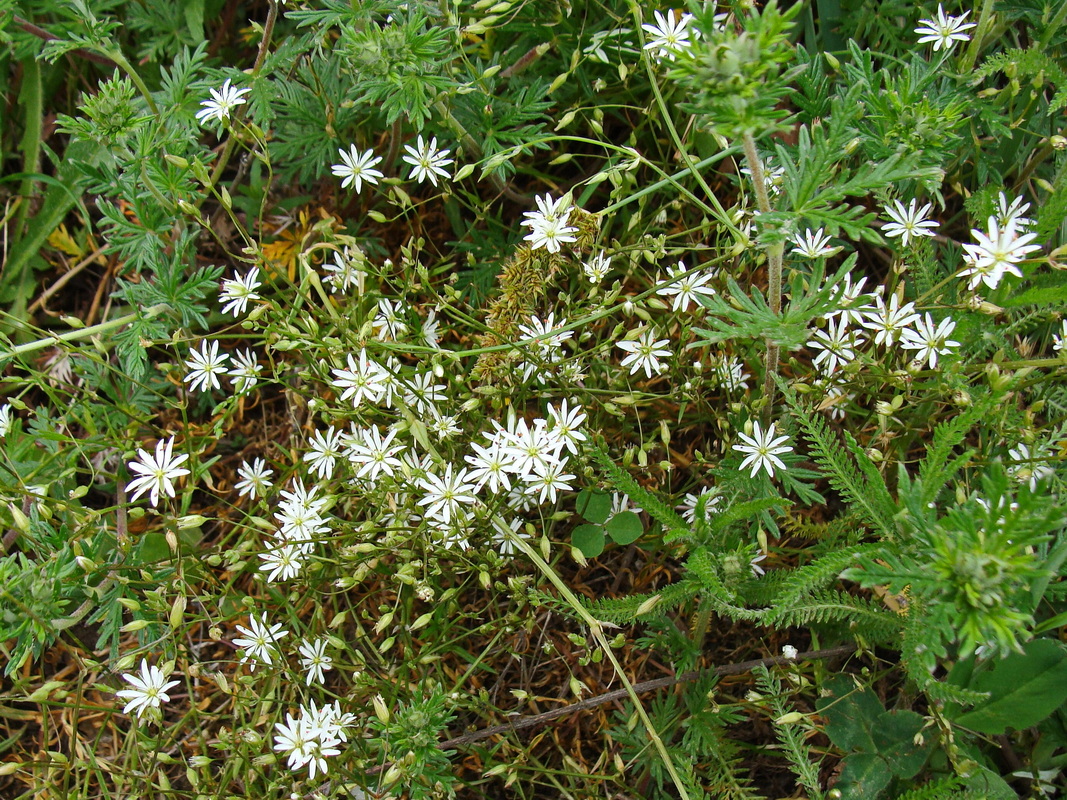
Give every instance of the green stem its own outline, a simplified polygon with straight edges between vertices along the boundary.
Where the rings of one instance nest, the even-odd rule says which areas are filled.
[[[498,530],[502,533],[533,562],[545,577],[555,586],[567,603],[589,628],[598,645],[610,662],[634,706],[670,776],[682,800],[689,800],[685,785],[677,771],[670,754],[643,707],[639,697],[614,653],[603,629],[602,623],[591,615],[565,583],[533,547],[521,537],[517,536],[503,520],[497,517],[493,521]]]
[[[995,0],[984,0],[980,13],[974,35],[961,61],[960,68],[960,74],[967,75],[972,71],[977,59],[980,48],[992,25],[992,14]]]
[[[1045,49],[1051,41],[1053,37],[1067,18],[1067,2],[1061,0],[1060,5],[1054,16],[1045,27],[1038,44],[1040,49]]]
[[[31,205],[28,201],[33,191],[33,175],[37,173],[42,131],[42,87],[40,66],[35,58],[30,57],[20,61],[23,72],[19,101],[22,106],[25,128],[21,143],[24,177],[19,188],[19,194],[23,201],[20,205],[13,229],[16,237],[21,237]]]
[[[154,115],[159,113],[150,91],[137,72],[128,61],[119,49],[117,48],[105,50],[104,55],[113,60],[119,67],[134,83],[146,101],[149,108]]]
[[[0,363],[7,360],[26,353],[34,352],[56,344],[90,338],[94,335],[118,328],[135,321],[140,318],[150,319],[170,309],[169,304],[161,303],[150,307],[142,312],[136,312],[88,327],[68,331],[62,334],[56,335],[19,345],[0,353]]]
[[[755,140],[750,133],[744,133],[742,143],[747,163],[752,176],[758,207],[761,214],[768,214],[772,211],[763,170],[756,148]],[[768,279],[767,298],[771,311],[776,315],[781,314],[782,294],[782,269],[784,250],[784,243],[777,243],[767,248],[768,268]],[[775,379],[778,373],[779,347],[777,343],[768,338],[766,344],[764,395],[766,402],[763,413],[765,425],[769,425],[772,419],[776,388]]]
[[[635,2],[630,2],[630,11],[635,20],[639,38],[639,44],[642,48],[642,59],[649,77],[651,88],[658,108],[671,140],[686,167],[686,171],[691,173],[714,207],[714,216],[734,237],[739,237],[740,233],[730,216],[721,205],[713,191],[704,179],[681,139],[674,124],[665,100],[660,90],[652,58],[644,47],[644,41],[641,26],[642,19],[639,5]]]

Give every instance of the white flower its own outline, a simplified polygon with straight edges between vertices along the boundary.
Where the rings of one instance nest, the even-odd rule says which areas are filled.
[[[523,238],[531,243],[531,248],[535,250],[543,247],[551,253],[559,253],[563,243],[573,242],[577,240],[573,235],[578,229],[567,224],[571,206],[569,195],[554,201],[549,194],[535,198],[538,210],[533,212],[524,212],[524,218],[519,225],[530,227],[532,232]]]
[[[268,553],[260,554],[259,558],[265,562],[260,566],[260,571],[270,571],[266,581],[273,583],[278,579],[289,580],[297,576],[303,567],[303,560],[306,554],[304,550],[300,545],[290,542],[283,542],[277,547]]]
[[[292,770],[300,769],[311,760],[312,755],[318,744],[318,734],[311,721],[303,717],[298,719],[287,713],[287,723],[275,722],[275,742],[273,750],[288,754],[287,761],[288,767]]]
[[[397,433],[396,429],[391,429],[387,435],[383,437],[377,426],[373,426],[363,431],[357,442],[355,435],[352,439],[348,456],[352,464],[358,467],[357,476],[375,483],[381,474],[392,477],[398,469],[402,469],[402,462],[395,456],[405,449],[403,444],[394,444],[393,441]]]
[[[514,460],[516,474],[525,479],[530,479],[536,474],[539,465],[547,465],[559,463],[562,449],[564,445],[561,439],[550,433],[547,423],[544,419],[535,419],[533,425],[529,425],[525,419],[519,419],[514,426],[514,430],[501,434],[506,442],[508,451]]]
[[[237,474],[242,479],[235,484],[239,496],[249,495],[250,499],[256,500],[257,494],[263,496],[272,487],[272,483],[269,479],[273,474],[273,470],[267,468],[264,458],[256,457],[252,463],[244,461],[238,469]]]
[[[1030,490],[1036,491],[1040,481],[1053,476],[1055,474],[1045,458],[1048,454],[1045,448],[1039,445],[1032,451],[1026,443],[1019,443],[1016,447],[1009,449],[1009,456],[1014,463],[1009,466],[1008,474],[1020,481],[1028,483]]]
[[[914,304],[909,302],[900,307],[898,295],[892,293],[888,307],[880,294],[875,297],[875,308],[865,311],[861,325],[869,330],[875,331],[874,342],[878,345],[890,346],[899,339],[903,331],[919,319],[919,315],[915,310]]]
[[[806,228],[804,235],[795,234],[790,241],[796,246],[791,253],[814,259],[832,254],[838,249],[829,245],[830,237],[824,234],[824,230],[820,228],[815,231]]]
[[[244,649],[240,659],[242,663],[252,661],[250,670],[254,671],[258,660],[269,665],[273,664],[273,656],[276,652],[275,643],[289,632],[282,629],[282,623],[277,623],[268,627],[264,614],[262,620],[250,615],[251,629],[238,625],[236,630],[249,638],[234,638],[233,644]]]
[[[926,19],[919,19],[920,25],[913,31],[921,35],[917,43],[934,42],[933,50],[937,51],[943,47],[947,50],[951,49],[956,41],[964,42],[969,41],[970,36],[961,31],[976,27],[974,23],[965,23],[964,21],[969,12],[966,12],[958,17],[947,15],[939,3],[936,20]]]
[[[744,370],[744,364],[735,356],[727,357],[723,355],[716,359],[713,364],[713,370],[710,376],[712,382],[731,392],[743,390],[748,388],[747,379],[752,376]]]
[[[217,389],[222,388],[218,376],[226,374],[226,364],[229,359],[228,353],[219,353],[218,340],[205,341],[201,344],[201,351],[191,350],[189,357],[185,362],[189,371],[184,380],[190,384],[189,391],[207,391],[211,388]]]
[[[394,302],[384,298],[378,301],[378,310],[371,324],[377,338],[382,341],[397,340],[403,337],[408,332],[408,327],[403,318],[406,307],[402,300],[397,300],[394,306]]]
[[[767,190],[771,195],[777,196],[781,192],[784,175],[784,167],[773,166],[769,158],[766,163],[760,158],[760,169],[764,176],[764,183]],[[752,179],[752,173],[748,167],[743,167],[740,172]],[[745,224],[744,231],[751,227],[751,222]]]
[[[847,318],[841,317],[836,321],[830,320],[827,331],[816,331],[812,340],[805,343],[810,347],[818,351],[813,360],[813,365],[821,368],[822,373],[827,376],[832,375],[839,367],[849,364],[855,357],[855,348],[862,346],[864,338],[847,330]]]
[[[846,273],[843,280],[831,287],[830,298],[837,303],[837,309],[823,315],[824,319],[833,320],[839,316],[846,321],[862,322],[865,314],[871,307],[870,302],[872,295],[861,292],[867,278],[862,276],[857,282],[853,284],[851,273]]]
[[[991,289],[995,289],[1006,273],[1020,277],[1024,274],[1014,265],[1026,258],[1027,254],[1040,249],[1039,245],[1031,244],[1038,234],[1033,233],[1019,234],[1016,219],[1009,220],[1002,228],[996,217],[992,216],[988,218],[988,235],[974,228],[971,232],[977,243],[963,245],[968,266],[959,273],[959,277],[972,276],[968,286],[972,291],[982,282]]]
[[[444,475],[440,476],[430,471],[425,477],[418,480],[417,485],[426,493],[416,502],[427,507],[425,514],[426,518],[435,518],[447,525],[460,510],[460,504],[472,504],[477,502],[475,485],[469,481],[468,471],[464,468],[454,473],[453,466],[450,462],[446,466]]]
[[[126,492],[134,492],[129,498],[130,503],[135,501],[148,490],[150,503],[156,507],[161,493],[173,498],[175,491],[172,481],[177,478],[189,474],[190,471],[179,466],[188,459],[188,454],[173,455],[174,436],[165,441],[161,440],[156,443],[154,455],[142,449],[138,450],[138,460],[131,461],[127,467],[140,475],[126,486]]]
[[[362,190],[362,184],[364,180],[371,184],[378,184],[378,178],[384,177],[383,173],[373,168],[383,159],[374,155],[373,150],[369,149],[363,153],[359,152],[353,143],[347,152],[343,149],[338,150],[343,163],[332,165],[331,169],[334,176],[342,178],[341,189],[353,184],[357,193]]]
[[[601,251],[589,261],[583,263],[582,268],[587,279],[593,284],[599,284],[604,278],[610,270],[611,264],[611,257],[606,256],[605,251]]]
[[[533,466],[533,475],[526,478],[527,482],[533,490],[539,490],[539,501],[542,505],[546,502],[556,503],[557,498],[557,491],[562,490],[570,490],[571,486],[566,481],[574,479],[576,475],[563,473],[566,464],[555,462],[535,462]]]
[[[306,681],[309,686],[316,682],[321,684],[324,680],[324,671],[332,670],[332,657],[326,655],[327,640],[323,637],[312,641],[304,640],[298,648],[301,655],[301,665],[306,673]]]
[[[257,384],[262,367],[258,364],[258,356],[250,349],[235,351],[234,360],[235,366],[227,373],[234,387],[234,391],[239,395],[251,391]]]
[[[12,421],[12,408],[10,404],[6,403],[0,406],[0,437],[7,435],[10,430]]]
[[[305,553],[310,552],[313,547],[314,536],[329,532],[329,523],[322,515],[325,499],[316,500],[309,496],[303,496],[303,482],[297,482],[297,492],[291,493],[283,492],[284,501],[279,504],[279,509],[274,515],[279,524],[278,536],[285,541],[291,541],[300,545]]]
[[[441,416],[436,404],[445,399],[446,385],[434,383],[434,374],[430,371],[413,374],[409,379],[401,383],[404,391],[403,402],[419,413],[429,417]]]
[[[562,443],[563,447],[573,454],[578,454],[579,442],[586,441],[587,437],[581,430],[582,424],[586,421],[587,417],[580,405],[575,404],[572,408],[568,406],[568,400],[564,398],[559,408],[549,403],[548,410],[551,421],[548,432]]]
[[[515,457],[506,444],[498,439],[494,439],[488,447],[471,442],[472,454],[465,455],[465,459],[472,467],[468,474],[468,479],[473,482],[476,491],[480,491],[483,486],[488,486],[490,492],[494,493],[510,491],[512,487],[510,473],[518,472]]]
[[[782,647],[782,656],[789,660],[796,660],[798,656],[798,651],[796,647],[787,644]]]
[[[232,86],[230,78],[218,89],[210,89],[211,98],[201,102],[203,109],[196,113],[196,117],[202,124],[214,120],[223,121],[228,120],[233,109],[247,102],[243,95],[251,91],[248,87],[238,89]]]
[[[655,51],[654,55],[661,58],[665,57],[670,60],[674,60],[678,52],[691,46],[689,39],[688,25],[695,18],[689,13],[682,13],[676,20],[674,11],[670,11],[665,15],[656,9],[654,13],[656,23],[642,23],[642,29],[652,37],[644,44],[644,49]]]
[[[252,267],[246,276],[235,272],[233,279],[224,279],[219,300],[224,303],[221,310],[223,314],[231,314],[236,317],[245,312],[249,301],[260,299],[260,295],[254,291],[261,285],[258,279],[259,267]]]
[[[181,682],[177,680],[166,681],[166,675],[156,665],[149,665],[146,659],[142,659],[140,666],[140,675],[132,674],[125,674],[121,677],[134,688],[117,691],[116,695],[128,701],[122,713],[136,712],[138,719],[145,710],[151,708],[159,708],[162,703],[169,702],[170,698],[167,691]]]
[[[358,407],[365,397],[371,404],[380,401],[384,392],[385,372],[381,366],[369,358],[365,349],[361,349],[356,360],[350,352],[347,356],[348,369],[333,368],[332,372],[336,379],[332,384],[342,392],[339,399],[342,401],[351,399],[353,407]]]
[[[658,359],[672,355],[671,351],[663,347],[669,344],[669,339],[655,340],[655,333],[651,328],[645,330],[638,340],[625,340],[617,343],[617,347],[629,353],[621,362],[622,367],[630,366],[630,374],[634,374],[640,369],[644,369],[647,377],[651,378],[653,373],[660,374],[665,368]]]
[[[1067,347],[1067,318],[1061,322],[1061,332],[1058,334],[1053,334],[1053,349],[1057,352],[1063,352]],[[3,409],[0,409],[0,419],[3,415]]]
[[[930,237],[934,235],[933,229],[938,227],[938,222],[925,219],[932,209],[932,204],[927,203],[921,209],[917,209],[917,200],[913,198],[906,209],[900,200],[895,200],[892,206],[885,206],[884,210],[893,221],[883,226],[882,231],[887,237],[900,237],[904,246],[908,245],[912,237],[925,236]]]
[[[420,334],[423,341],[428,347],[439,349],[440,335],[440,322],[437,318],[435,309],[431,308],[427,313],[426,319],[422,322],[421,327]]]
[[[657,290],[657,294],[663,296],[673,296],[672,311],[687,311],[691,302],[699,306],[698,295],[712,296],[716,293],[714,289],[706,285],[713,277],[713,273],[706,271],[696,271],[686,276],[687,268],[683,262],[679,261],[676,267],[668,268],[667,281]]]
[[[545,368],[561,361],[564,355],[563,342],[572,338],[573,332],[565,329],[568,321],[564,318],[557,323],[554,318],[554,313],[550,312],[543,322],[537,315],[531,316],[529,323],[520,325],[519,332],[523,340],[530,340],[527,345],[531,351],[532,360],[522,361],[523,380],[528,380],[533,374],[541,384],[546,382],[551,373]]]
[[[960,343],[948,339],[955,327],[955,322],[947,316],[935,327],[932,316],[927,312],[924,319],[916,320],[915,329],[907,328],[902,331],[901,347],[908,350],[916,350],[915,360],[919,362],[927,361],[930,369],[935,369],[939,355],[947,355],[951,353],[953,348],[958,347]]]
[[[312,471],[317,475],[320,480],[329,480],[333,475],[337,459],[341,456],[343,432],[331,427],[324,436],[321,431],[316,430],[313,435],[309,451],[304,454],[303,460],[309,463]]]
[[[753,426],[753,435],[749,436],[743,433],[738,433],[744,443],[733,445],[733,449],[746,454],[740,466],[743,471],[748,465],[753,466],[749,477],[754,477],[760,469],[764,469],[773,478],[775,468],[785,470],[786,466],[777,456],[783,453],[792,451],[794,447],[784,444],[790,440],[786,434],[775,438],[775,423],[771,423],[766,432],[762,430],[759,421],[754,421]]]
[[[1014,222],[1018,230],[1026,232],[1033,226],[1033,219],[1023,216],[1030,207],[1030,203],[1025,203],[1023,197],[1017,197],[1009,203],[1003,191],[998,194],[997,213],[998,224],[1005,228],[1009,223]]]
[[[334,252],[333,261],[325,264],[324,268],[327,273],[325,280],[330,286],[332,293],[343,293],[354,287],[359,295],[364,294],[366,273],[363,267],[365,260],[360,251],[353,252],[347,245],[342,252]]]
[[[698,508],[703,501],[703,514],[705,521],[709,521],[712,515],[722,510],[718,507],[723,499],[718,489],[713,487],[703,489],[699,495],[688,493],[684,496],[683,502],[675,510],[681,511],[685,520],[691,524],[695,523]]]
[[[524,237],[524,241],[529,241],[532,249],[546,248],[549,253],[558,253],[562,248],[562,244],[576,241],[574,234],[579,230],[575,227],[567,225],[563,220],[552,219],[533,226],[531,233]]]
[[[428,179],[436,187],[438,177],[449,179],[451,175],[443,168],[455,162],[447,157],[451,151],[445,149],[437,150],[437,140],[434,136],[427,146],[420,134],[417,139],[417,146],[404,145],[407,155],[402,156],[402,160],[413,167],[409,177],[415,179],[420,183]]]

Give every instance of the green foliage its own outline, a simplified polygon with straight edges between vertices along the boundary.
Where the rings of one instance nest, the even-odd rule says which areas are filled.
[[[412,694],[411,699],[401,702],[394,710],[390,710],[382,703],[381,710],[368,719],[368,731],[372,746],[393,764],[394,770],[389,776],[391,782],[399,781],[412,800],[455,795],[449,752],[438,748],[438,742],[454,716],[446,692],[438,685],[420,685]]]
[[[19,730],[0,734],[0,787],[80,797],[177,792],[202,797],[334,794],[756,797],[769,763],[811,797],[1002,797],[1063,789],[1065,655],[1056,635],[1067,619],[1062,509],[1066,415],[1062,258],[1067,182],[1059,115],[1067,104],[1066,10],[1026,2],[969,9],[972,41],[918,46],[914,26],[934,11],[888,0],[873,10],[850,0],[663,9],[689,40],[668,53],[652,45],[651,8],[611,3],[268,2],[0,0],[4,245],[0,330],[0,637],[19,718],[95,720],[115,734],[89,741],[80,722],[45,762]],[[1033,231],[1040,246],[997,285],[968,288],[961,249],[1012,201],[1031,205],[1012,232]],[[635,683],[675,675],[670,689],[633,693],[601,737],[517,734],[494,725],[564,704],[567,686],[584,716],[626,676]],[[289,714],[328,716],[353,728],[315,768],[271,744]],[[129,500],[136,451],[173,437],[189,471],[154,502]],[[109,694],[143,658],[187,683],[140,720]],[[784,642],[857,651],[846,662],[781,660],[719,686],[710,668],[769,655]],[[886,332],[873,308],[892,301],[902,314],[954,321],[956,345],[918,361],[914,320]],[[741,470],[736,442],[757,418],[786,437],[789,450]],[[475,482],[475,442],[514,451],[520,422],[532,439],[500,461],[512,490]],[[380,181],[341,191],[335,161],[350,145],[379,157]],[[419,181],[404,150],[420,135],[449,151],[447,177]],[[936,234],[903,236],[886,223],[892,201],[927,203]],[[269,660],[236,643],[249,617],[283,627]],[[207,341],[220,346],[219,385],[196,386],[187,353]],[[647,329],[670,354],[623,367],[620,345]],[[816,362],[816,334],[835,319],[855,355]],[[551,321],[540,360],[529,366],[520,326]],[[299,646],[325,642],[333,667],[315,681]],[[811,258],[790,239],[816,227],[835,247]],[[586,418],[567,432],[554,416],[564,399]],[[702,290],[683,296],[676,263]],[[549,207],[562,196],[576,204],[557,220]],[[531,247],[554,224],[556,247]],[[464,736],[492,726],[492,745]],[[249,481],[255,458],[271,475]],[[256,289],[234,285],[257,268]],[[244,290],[248,307],[222,309]],[[464,753],[439,749],[457,735]],[[241,94],[216,98],[226,80]]]
[[[843,434],[845,445],[839,443],[824,419],[799,405],[795,397],[787,394],[794,415],[808,436],[814,449],[813,454],[816,461],[825,472],[831,484],[866,522],[873,529],[878,531],[883,538],[890,540],[898,538],[894,520],[896,505],[889,493],[883,478],[868,456],[846,430]]]
[[[922,499],[926,494],[920,480],[901,475],[898,489],[905,512],[898,518],[904,532],[902,547],[883,550],[878,560],[860,556],[859,565],[846,571],[843,576],[864,586],[887,585],[892,592],[906,592],[919,603],[910,612],[924,615],[923,642],[915,646],[930,654],[945,655],[948,644],[958,644],[961,656],[969,655],[981,644],[1002,655],[1018,649],[1032,618],[1035,599],[1029,596],[1029,588],[1046,574],[1046,567],[1032,559],[1033,548],[1043,546],[1062,525],[1057,513],[1025,485],[1016,493],[1010,492],[1005,471],[994,464],[982,477],[982,493],[941,513],[939,507]]]
[[[1067,652],[1060,643],[1045,639],[1029,641],[1021,647],[1022,652],[1012,653],[1001,660],[990,663],[985,671],[976,672],[966,688],[988,695],[972,709],[956,717],[953,721],[965,728],[989,734],[1001,734],[1010,727],[1017,730],[1035,725],[1056,711],[1067,698]]]
[[[906,710],[887,711],[875,695],[867,689],[858,690],[852,680],[845,676],[837,676],[824,685],[826,696],[819,700],[818,708],[827,717],[826,732],[833,743],[847,753],[836,787],[844,799],[880,798],[894,780],[910,780],[919,772],[929,757],[935,742],[933,737],[924,733],[927,724],[919,714]]]
[[[757,690],[768,704],[776,722],[775,734],[781,746],[781,751],[789,762],[798,784],[804,788],[811,800],[821,800],[824,796],[821,790],[819,775],[820,762],[807,742],[808,734],[802,727],[787,722],[787,714],[793,713],[787,697],[783,691],[781,681],[764,666],[760,665],[753,670],[756,681]]]
[[[797,68],[788,66],[793,58],[793,49],[789,41],[790,30],[801,7],[794,5],[783,12],[773,0],[760,9],[751,8],[739,18],[741,33],[714,22],[714,7],[708,6],[698,20],[701,37],[678,58],[677,66],[669,75],[686,91],[687,99],[680,107],[697,115],[713,130],[728,140],[736,141],[746,135],[757,138],[782,129],[787,113],[778,107],[781,100],[788,92],[788,84]]]

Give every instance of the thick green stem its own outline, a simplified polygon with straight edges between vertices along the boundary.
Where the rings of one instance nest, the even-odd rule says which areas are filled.
[[[984,0],[972,39],[960,63],[960,73],[966,75],[972,71],[977,59],[980,48],[992,25],[992,16],[995,0]]]
[[[33,175],[37,173],[42,131],[42,85],[40,65],[33,56],[20,61],[22,68],[22,82],[19,95],[19,102],[22,107],[25,128],[21,143],[24,177],[20,185],[19,193],[23,200],[18,210],[14,228],[16,237],[21,237],[31,205],[28,201],[33,192]]]
[[[140,76],[124,56],[121,51],[116,48],[107,51],[103,54],[115,62],[119,67],[132,81],[136,86],[146,101],[149,108],[153,114],[159,114],[158,109],[153,99],[151,92]]]
[[[754,186],[758,208],[761,214],[768,214],[772,211],[763,168],[756,149],[755,141],[750,133],[744,133],[743,138],[743,148]],[[781,314],[782,296],[782,271],[784,251],[784,243],[777,243],[767,248],[768,272],[767,301],[772,312],[777,315]],[[776,387],[775,378],[778,372],[779,352],[779,345],[770,339],[766,339],[766,349],[764,395],[766,402],[764,409],[764,424],[768,426],[773,416],[773,411]]]
[[[92,326],[73,330],[57,335],[16,346],[6,351],[0,352],[0,363],[23,354],[37,351],[60,343],[90,338],[94,335],[118,328],[135,321],[140,318],[150,319],[170,309],[169,304],[161,303],[152,306],[142,312],[136,312]]]

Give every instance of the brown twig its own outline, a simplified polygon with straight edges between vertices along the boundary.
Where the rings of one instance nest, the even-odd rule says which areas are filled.
[[[32,314],[44,306],[48,299],[64,287],[67,283],[104,253],[106,246],[98,248],[61,276],[31,304],[27,311],[28,314]]]
[[[448,749],[479,741],[496,735],[542,725],[556,718],[627,698],[628,693],[623,688],[593,697],[540,714],[523,717],[498,725],[441,742],[438,748]],[[696,670],[679,676],[660,678],[634,684],[633,689],[640,694],[682,683],[690,682],[712,674],[719,676],[741,674],[750,671],[758,666],[778,666],[790,663],[792,659],[780,656],[719,666],[711,670]],[[796,661],[834,658],[855,652],[855,646],[850,644],[821,650],[804,652],[797,655]]]
[[[692,671],[678,676],[655,679],[633,684],[633,690],[638,693],[644,693],[696,680],[709,675],[725,676],[746,673],[761,665],[767,667],[784,665],[796,661],[828,659],[853,654],[856,650],[855,644],[847,644],[836,647],[799,653],[795,659],[778,656],[719,666],[713,669]],[[437,749],[446,750],[460,747],[498,735],[543,725],[557,718],[627,698],[628,693],[624,688],[599,695],[540,714],[520,717],[503,724],[497,725],[440,742]],[[366,775],[375,775],[387,769],[391,764],[386,763],[368,769]]]
[[[45,41],[53,41],[61,38],[38,26],[14,14],[13,22],[21,29]],[[70,52],[87,60],[114,68],[120,66],[111,59],[104,56],[78,47]]]

